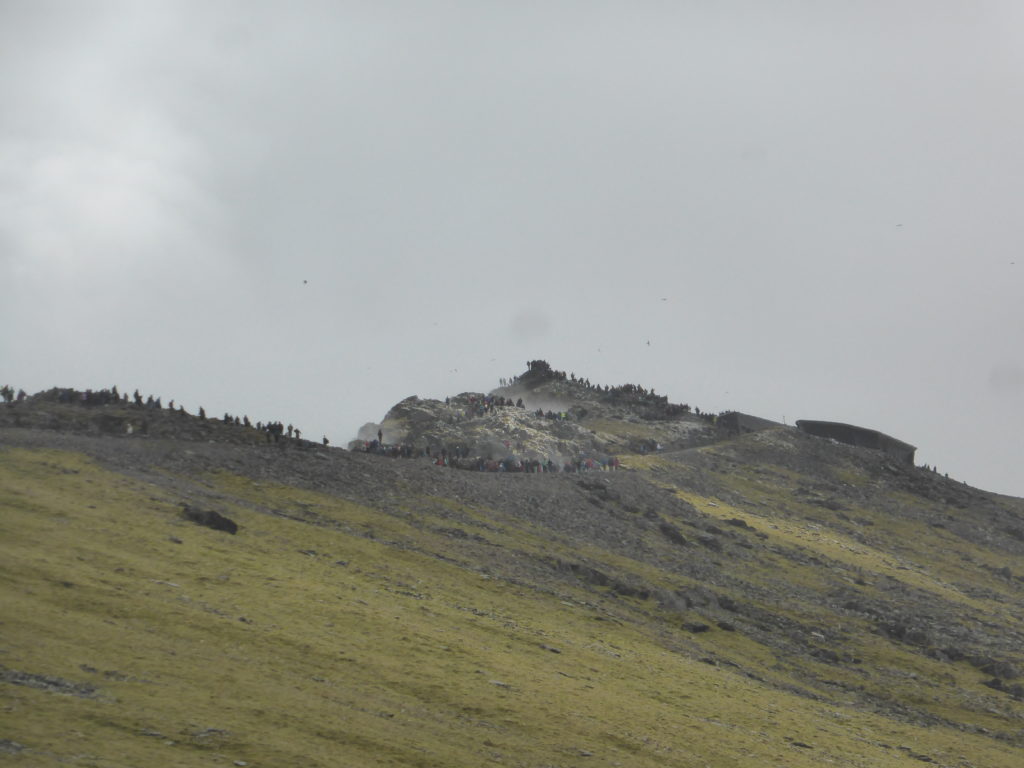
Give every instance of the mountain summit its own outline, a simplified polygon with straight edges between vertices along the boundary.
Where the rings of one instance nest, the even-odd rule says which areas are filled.
[[[446,401],[406,398],[346,450],[299,438],[274,422],[190,414],[144,398],[60,389],[0,404],[0,552],[4,566],[1,675],[6,715],[0,750],[21,764],[180,765],[662,766],[667,765],[1016,766],[1024,762],[1024,501],[975,489],[913,464],[912,445],[854,425],[787,427],[740,413],[708,414],[637,385],[601,386],[533,360],[524,373],[491,392],[451,394]]]
[[[380,424],[370,423],[361,428],[359,439],[350,444],[351,450],[386,451],[389,446],[404,446],[424,455],[427,451],[471,459],[536,461],[558,467],[588,459],[604,462],[615,455],[687,448],[708,444],[736,431],[732,418],[722,419],[684,404],[674,404],[640,385],[628,384],[613,386],[592,384],[588,379],[554,369],[543,359],[529,362],[526,371],[487,393],[466,392],[438,401],[412,396],[395,405]],[[473,462],[462,461],[458,466],[473,469]]]

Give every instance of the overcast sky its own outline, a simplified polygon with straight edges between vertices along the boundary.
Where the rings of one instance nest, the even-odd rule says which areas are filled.
[[[296,423],[308,437],[344,444],[401,398],[489,390],[536,357],[604,384],[638,383],[706,410],[734,409],[778,420],[825,419],[873,427],[918,446],[918,460],[982,488],[1024,496],[1024,4],[1019,0],[739,1],[339,2],[0,0],[0,381],[33,392],[55,386],[136,389],[196,408]]]

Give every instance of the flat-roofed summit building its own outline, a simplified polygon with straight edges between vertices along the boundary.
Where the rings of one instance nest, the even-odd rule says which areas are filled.
[[[913,466],[916,447],[875,430],[843,423],[811,420],[797,420],[796,425],[801,431],[814,436],[833,439],[839,442],[855,446],[869,448],[882,451],[902,463]]]

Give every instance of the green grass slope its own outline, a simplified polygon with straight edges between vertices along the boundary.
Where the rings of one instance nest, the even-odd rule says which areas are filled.
[[[737,766],[1017,766],[1024,763],[1024,706],[1013,691],[1022,656],[1021,542],[1010,533],[1022,518],[1022,504],[891,467],[863,451],[830,447],[791,432],[771,432],[679,453],[626,458],[627,471],[586,476],[489,476],[336,451],[278,451],[272,447],[101,437],[67,437],[14,428],[0,431],[0,753],[10,765],[166,766]],[[235,536],[182,519],[182,503],[217,510],[240,524]]]

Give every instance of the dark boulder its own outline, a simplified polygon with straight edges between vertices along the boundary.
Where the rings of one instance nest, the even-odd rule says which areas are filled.
[[[202,510],[185,505],[182,514],[184,518],[199,525],[211,528],[215,530],[226,532],[233,535],[237,533],[238,525],[232,520],[215,511],[209,510]]]

